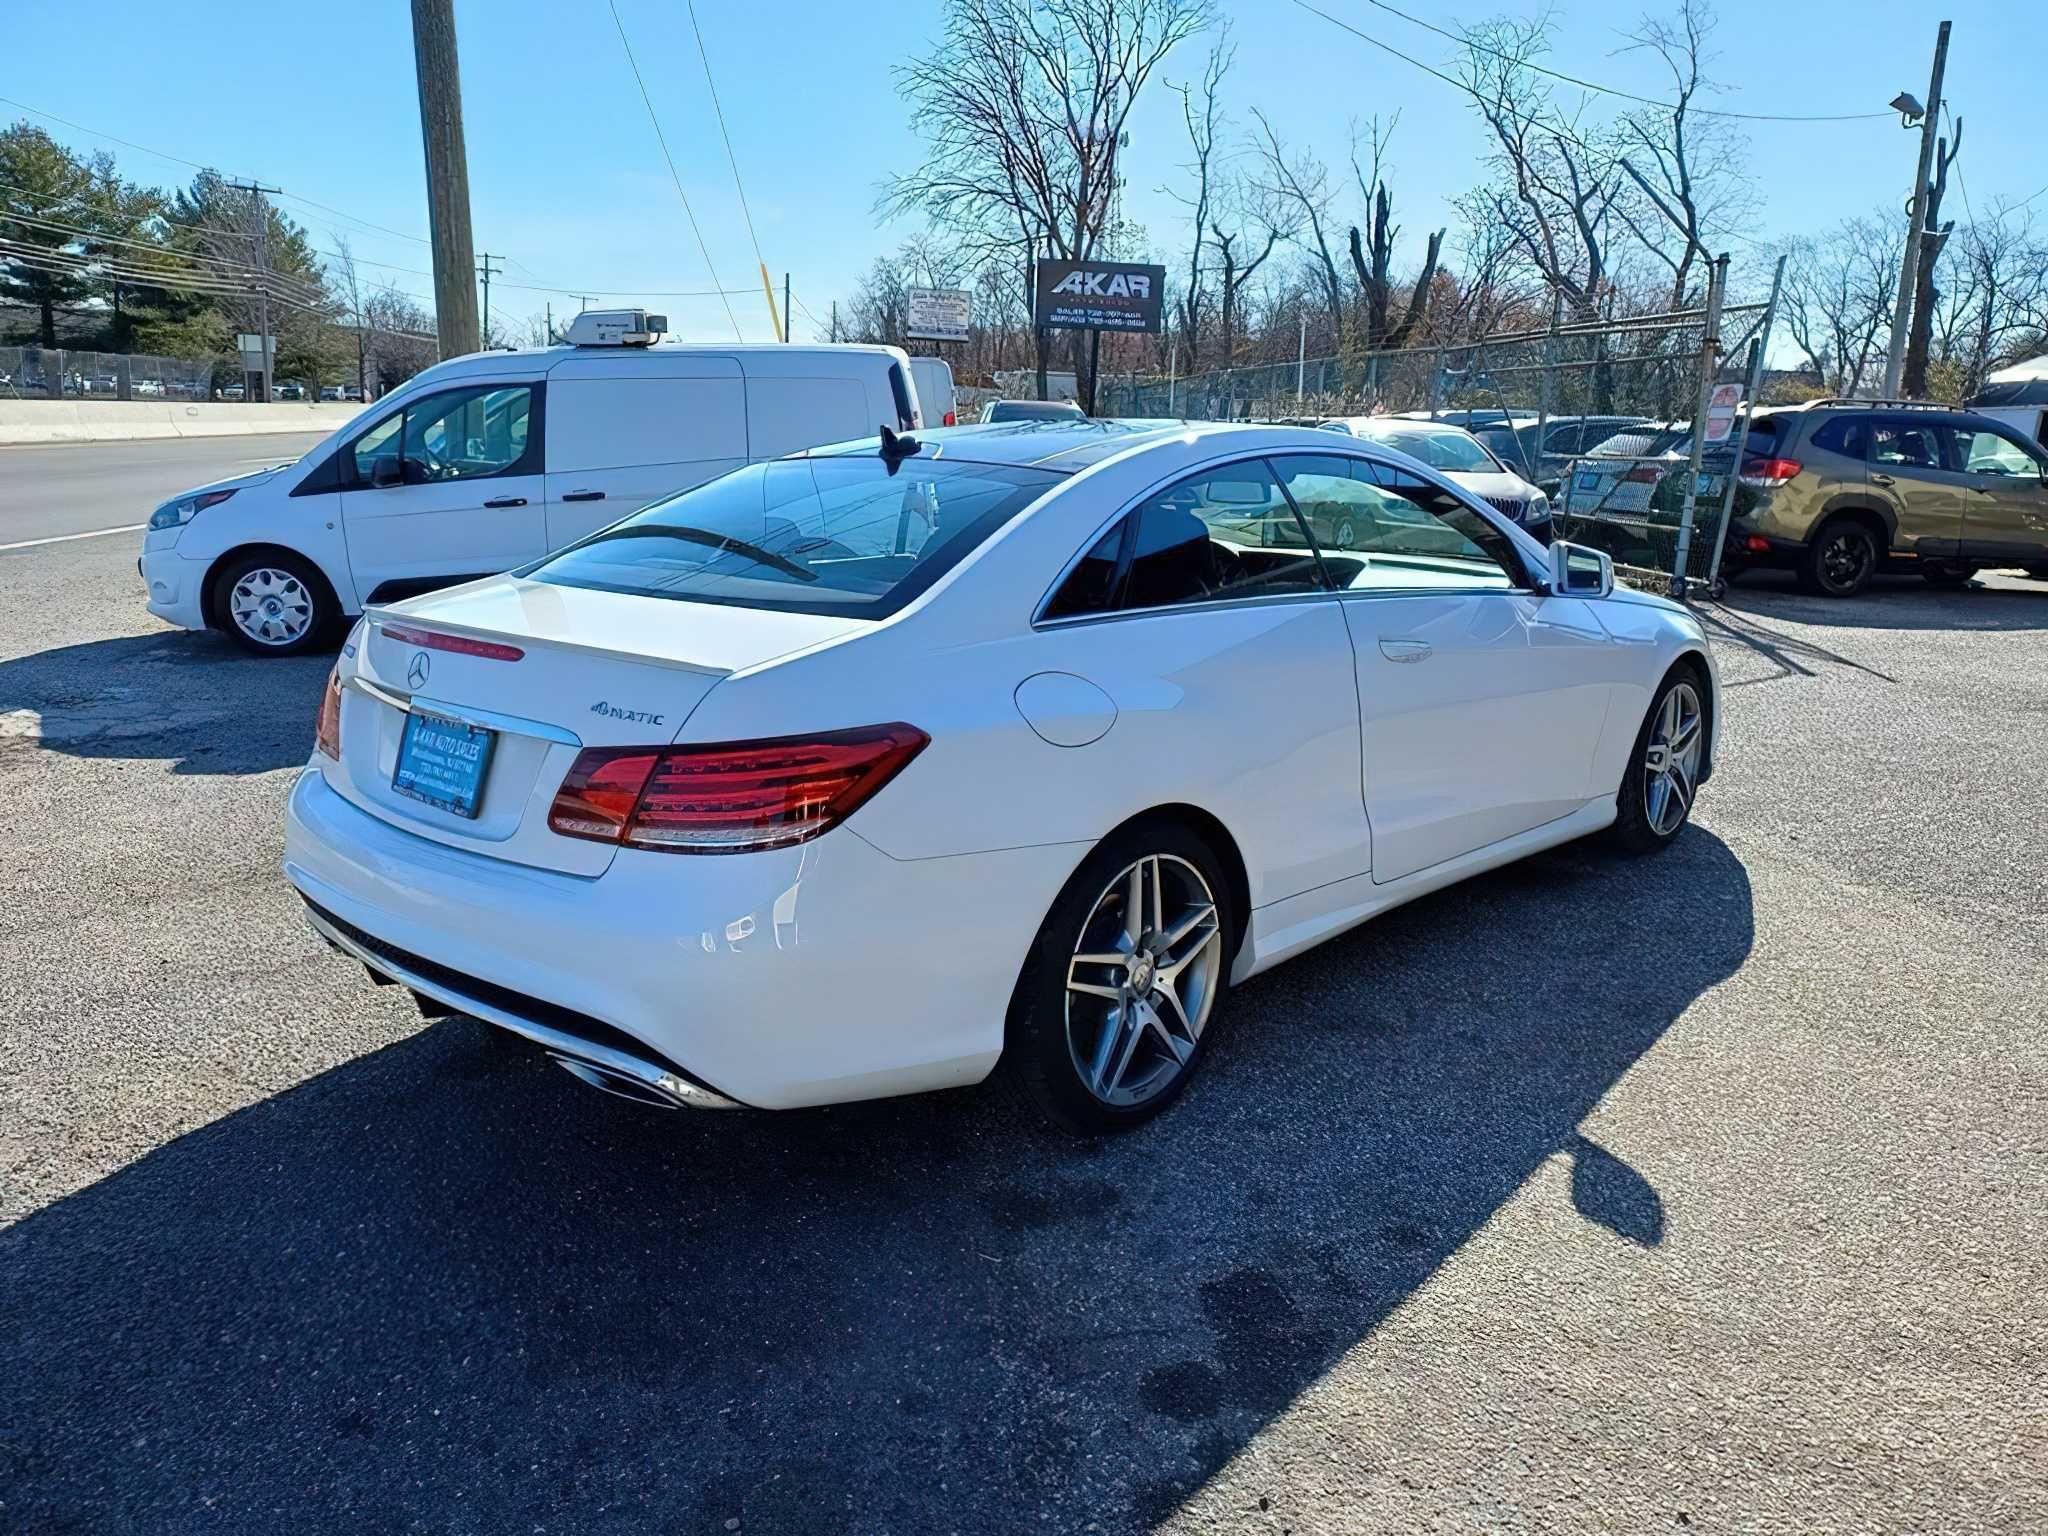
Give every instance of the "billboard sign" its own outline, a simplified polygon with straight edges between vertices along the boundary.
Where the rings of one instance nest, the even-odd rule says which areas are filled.
[[[906,333],[911,338],[963,342],[968,340],[972,306],[970,290],[960,288],[930,288],[914,287],[908,290],[906,310]]]
[[[1037,263],[1035,321],[1038,326],[1155,333],[1161,330],[1165,268],[1160,265],[1070,261],[1044,258]]]

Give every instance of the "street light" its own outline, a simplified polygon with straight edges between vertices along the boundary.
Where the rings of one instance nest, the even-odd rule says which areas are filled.
[[[1909,92],[1903,91],[1887,105],[1902,115],[1901,128],[1909,129],[1918,123],[1925,114],[1925,110],[1919,101]]]

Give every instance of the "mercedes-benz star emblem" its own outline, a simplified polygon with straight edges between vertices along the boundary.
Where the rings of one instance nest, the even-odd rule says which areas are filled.
[[[410,687],[416,691],[426,685],[430,672],[430,659],[426,651],[417,651],[410,661],[407,672],[407,680]]]

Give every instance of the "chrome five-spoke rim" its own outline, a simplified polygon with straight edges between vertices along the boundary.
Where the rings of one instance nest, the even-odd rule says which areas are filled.
[[[1691,683],[1679,682],[1670,690],[1656,716],[1645,753],[1645,812],[1652,830],[1660,836],[1673,834],[1687,817],[1695,793],[1702,746],[1700,698]]]
[[[1191,863],[1169,854],[1136,860],[1105,888],[1083,926],[1066,983],[1066,1035],[1072,1060],[1085,1086],[1103,1104],[1129,1108],[1158,1096],[1181,1076],[1207,1023],[1214,1002],[1223,949],[1218,909],[1207,881]]]
[[[264,566],[247,572],[234,586],[230,595],[230,613],[237,627],[250,638],[267,645],[284,645],[303,637],[313,618],[313,597],[300,580],[289,572]]]

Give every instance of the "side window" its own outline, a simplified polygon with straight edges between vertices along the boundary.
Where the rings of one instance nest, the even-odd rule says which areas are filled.
[[[1841,416],[1824,423],[1815,431],[1810,441],[1814,447],[1858,460],[1867,457],[1869,419]]]
[[[1045,607],[1044,618],[1070,617],[1107,612],[1114,608],[1122,545],[1129,518],[1121,519],[1083,555]]]
[[[2041,465],[2015,440],[1993,430],[1959,431],[1963,468],[1969,472],[2017,477],[2037,477],[2041,472]]]
[[[1453,494],[1409,472],[1362,460],[1290,455],[1274,461],[1316,535],[1328,572],[1338,585],[1351,589],[1512,589],[1526,584],[1512,541]]]
[[[1130,514],[1136,523],[1120,608],[1139,609],[1233,597],[1249,597],[1325,590],[1327,585],[1294,510],[1270,472],[1259,462],[1233,464],[1187,479],[1149,498]]]
[[[400,410],[378,423],[356,441],[352,450],[356,482],[366,486],[398,482],[400,436],[404,414]]]
[[[1936,424],[1903,419],[1882,418],[1872,423],[1870,463],[1896,469],[1940,469],[1946,466],[1942,448],[1942,431]]]
[[[531,386],[515,385],[452,391],[428,398],[406,409],[403,439],[404,470],[407,483],[429,483],[499,475],[513,469],[527,453],[532,394]]]

